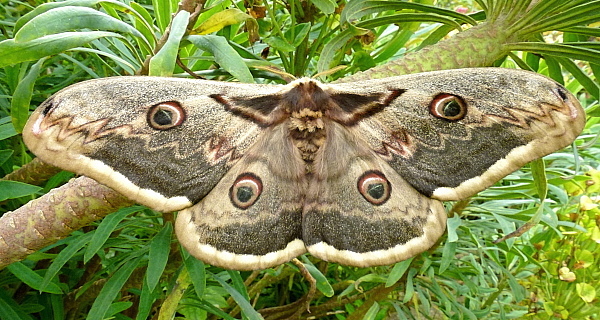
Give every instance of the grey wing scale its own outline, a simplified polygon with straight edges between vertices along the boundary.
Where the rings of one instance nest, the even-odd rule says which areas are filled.
[[[261,95],[276,90],[276,86],[248,86],[219,82],[184,79],[149,77],[116,77],[82,82],[57,93],[38,108],[32,116],[24,133],[24,139],[30,149],[46,162],[94,178],[134,200],[160,211],[172,211],[181,209],[197,202],[207,194],[227,171],[246,151],[255,141],[262,130],[256,123],[233,114],[210,95],[219,93],[243,97]],[[174,112],[180,112],[185,121],[179,126],[163,130],[157,130],[149,125],[149,109],[164,102],[173,104]]]

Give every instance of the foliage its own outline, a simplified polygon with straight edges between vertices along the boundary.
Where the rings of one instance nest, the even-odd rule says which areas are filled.
[[[447,204],[451,214],[447,234],[436,249],[390,267],[351,268],[302,256],[302,263],[287,263],[277,268],[253,272],[228,271],[203,264],[180,249],[172,232],[173,214],[163,215],[140,206],[126,207],[0,271],[0,319],[167,319],[266,318],[375,319],[394,318],[511,319],[525,317],[540,319],[590,319],[600,317],[600,199],[599,92],[600,54],[599,39],[600,1],[573,0],[432,1],[322,0],[302,1],[193,1],[158,0],[142,2],[107,0],[71,0],[56,2],[1,0],[0,9],[0,166],[4,175],[32,160],[19,135],[31,109],[56,91],[80,80],[118,75],[142,74],[184,77],[190,73],[211,79],[284,83],[287,75],[304,76],[326,73],[326,80],[350,81],[361,77],[378,77],[437,69],[491,64],[529,69],[553,77],[579,96],[590,117],[584,132],[571,147],[544,158],[545,172],[526,167],[468,201]],[[67,181],[72,175],[63,172],[54,176],[40,188],[18,182],[0,181],[0,196],[3,212],[16,209],[35,197]],[[523,235],[495,244],[495,240],[535,218],[539,212],[542,220]],[[312,290],[305,271],[316,279],[316,293]],[[539,185],[548,189],[547,196],[540,196]]]

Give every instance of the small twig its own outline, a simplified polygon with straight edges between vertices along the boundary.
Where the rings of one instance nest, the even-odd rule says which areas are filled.
[[[290,304],[278,307],[262,309],[258,311],[267,319],[300,319],[301,316],[305,311],[310,313],[310,304],[316,293],[316,280],[308,271],[302,262],[295,258],[291,262],[298,267],[301,274],[309,283],[309,291],[300,299]]]
[[[178,55],[176,58],[176,64],[181,68],[187,73],[191,76],[196,79],[205,79],[205,78],[198,75],[192,70],[190,69],[183,63]]]

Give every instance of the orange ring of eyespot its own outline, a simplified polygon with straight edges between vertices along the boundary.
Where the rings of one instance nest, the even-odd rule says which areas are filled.
[[[388,180],[382,172],[376,171],[374,170],[365,172],[357,181],[357,187],[360,194],[370,203],[374,205],[382,205],[390,198],[391,194],[391,185]],[[380,196],[376,197],[372,194],[379,190],[382,192]],[[372,189],[377,188],[378,190]]]
[[[181,105],[177,102],[171,101],[163,102],[155,105],[150,108],[147,113],[147,121],[149,126],[154,129],[159,130],[167,130],[181,125],[185,121],[186,117],[185,111]],[[156,117],[160,112],[164,112],[164,114],[168,114],[169,123],[164,123],[164,124],[156,122]]]
[[[246,209],[253,205],[257,201],[260,196],[262,192],[263,187],[261,179],[257,176],[251,173],[244,173],[239,175],[231,187],[229,194],[230,200],[234,206],[240,209]],[[245,192],[244,196],[248,195],[249,196],[246,200],[240,198],[240,192]],[[249,190],[250,191],[250,195],[247,194]]]
[[[430,113],[434,116],[438,118],[445,119],[451,121],[457,121],[462,119],[466,116],[467,110],[466,104],[462,99],[457,96],[448,94],[439,94],[431,101],[430,106]],[[445,109],[450,103],[454,103],[461,108],[458,113],[454,115],[449,115],[445,114]]]

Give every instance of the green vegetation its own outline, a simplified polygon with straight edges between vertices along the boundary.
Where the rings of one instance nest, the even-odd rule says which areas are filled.
[[[70,219],[83,221],[72,232],[58,233],[58,226],[74,222],[63,220],[40,231],[51,245],[30,243],[31,254],[18,258],[0,249],[0,259],[6,267],[0,271],[0,319],[260,319],[307,318],[324,319],[600,319],[600,143],[600,109],[597,102],[600,97],[600,1],[568,0],[378,1],[374,0],[202,1],[148,0],[140,2],[109,0],[70,0],[58,2],[0,0],[0,170],[5,179],[0,181],[1,212],[29,209],[23,205],[68,181],[73,175],[35,163],[19,135],[31,111],[55,91],[84,79],[133,74],[172,76],[196,75],[211,79],[247,82],[284,83],[289,74],[298,77],[322,74],[323,81],[348,81],[440,69],[490,65],[533,70],[561,82],[579,98],[589,117],[585,130],[571,147],[553,154],[505,178],[495,186],[466,201],[446,204],[450,214],[448,232],[435,249],[390,267],[354,268],[319,261],[308,255],[274,269],[251,272],[229,271],[209,266],[189,256],[179,246],[172,230],[173,214],[161,214],[139,206],[115,205],[116,212],[96,204],[93,213],[107,217],[98,221],[93,217]],[[493,242],[531,221],[540,221],[520,236],[498,243]],[[0,244],[28,240],[14,235],[0,233]]]

